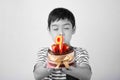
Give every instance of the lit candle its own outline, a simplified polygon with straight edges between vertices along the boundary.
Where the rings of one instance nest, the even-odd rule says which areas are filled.
[[[58,43],[59,47],[60,54],[62,54],[63,50],[62,51],[63,47],[63,40],[64,40],[62,35],[59,35],[58,37],[57,35],[55,41],[57,45]]]

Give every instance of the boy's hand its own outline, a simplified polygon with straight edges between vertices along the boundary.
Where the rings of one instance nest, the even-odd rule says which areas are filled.
[[[88,64],[84,64],[81,66],[76,66],[78,65],[74,66],[70,66],[67,70],[66,68],[62,68],[62,71],[66,74],[73,76],[81,80],[90,80],[91,74],[90,66]]]
[[[36,80],[40,80],[47,76],[52,72],[53,72],[53,68],[46,68],[45,69],[44,64],[38,63],[34,66],[33,74],[34,72],[34,76]]]
[[[76,68],[78,67],[71,66],[68,68],[62,68],[62,71],[67,74],[72,75],[73,75],[74,72],[77,73],[80,71]]]
[[[68,68],[62,68],[62,71],[66,74],[70,75],[81,80],[83,79],[80,79],[80,73],[79,75],[80,71],[78,68],[78,67],[71,66],[67,69]]]

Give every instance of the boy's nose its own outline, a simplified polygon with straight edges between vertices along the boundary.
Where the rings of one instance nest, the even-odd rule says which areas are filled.
[[[63,30],[60,30],[59,34],[64,36],[65,35]]]

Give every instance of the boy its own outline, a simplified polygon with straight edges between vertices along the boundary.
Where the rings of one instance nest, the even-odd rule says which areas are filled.
[[[87,51],[81,48],[75,47],[73,47],[73,49],[75,53],[75,65],[77,66],[70,66],[69,69],[63,68],[57,69],[49,68],[45,67],[47,66],[46,62],[47,64],[47,59],[48,49],[50,48],[45,48],[41,49],[39,53],[38,54],[38,61],[36,65],[34,67],[34,71],[33,69],[34,76],[36,80],[90,80],[92,72],[91,71],[90,64],[89,66],[88,59],[89,58],[87,52]],[[71,45],[70,46],[70,41],[72,37],[72,36],[75,32],[76,28],[75,23],[75,19],[73,14],[68,9],[62,8],[56,8],[49,14],[48,21],[48,29],[51,36],[54,42],[56,36],[60,35],[60,34],[64,36],[64,42],[68,44],[70,47]]]

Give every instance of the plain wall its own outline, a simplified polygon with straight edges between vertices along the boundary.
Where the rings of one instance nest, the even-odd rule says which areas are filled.
[[[36,55],[40,48],[41,47],[45,47],[49,46],[53,43],[48,31],[47,30],[47,20],[49,12],[53,9],[57,7],[63,7],[67,8],[73,12],[75,16],[76,20],[76,32],[73,36],[72,41],[71,39],[71,44],[75,46],[79,46],[86,49],[88,52],[90,57],[89,61],[93,72],[91,80],[120,80],[120,26],[120,1],[118,0],[0,0],[0,80],[34,80],[33,74],[32,72],[34,64],[36,63],[37,55]]]

